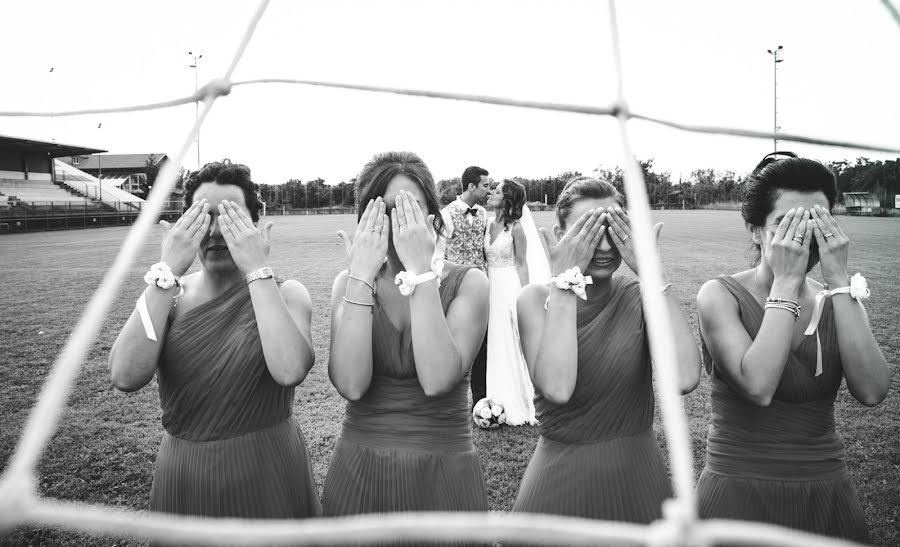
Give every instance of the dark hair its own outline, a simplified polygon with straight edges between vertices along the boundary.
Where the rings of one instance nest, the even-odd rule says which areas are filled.
[[[507,228],[522,216],[522,209],[525,202],[526,195],[524,186],[516,180],[509,179],[505,179],[502,184],[502,198],[498,219],[502,219],[505,226]]]
[[[363,168],[357,178],[357,198],[358,220],[361,218],[369,201],[379,196],[383,197],[391,180],[396,176],[402,174],[414,181],[419,185],[425,196],[427,210],[425,214],[434,214],[434,225],[435,233],[440,234],[443,229],[443,218],[440,212],[440,205],[432,174],[422,159],[414,153],[406,151],[391,151],[375,155]]]
[[[812,193],[823,192],[828,201],[830,211],[833,208],[837,194],[836,178],[832,171],[820,162],[812,159],[802,158],[791,152],[774,152],[765,156],[748,176],[746,183],[746,193],[742,205],[741,214],[748,228],[764,226],[767,217],[771,212],[782,191],[787,190]],[[760,260],[760,245],[753,243],[756,249],[755,264]]]
[[[461,178],[461,186],[463,192],[467,190],[469,185],[472,184],[478,185],[482,176],[488,176],[489,172],[481,167],[475,166],[471,166],[466,168]]]
[[[234,185],[240,188],[244,195],[244,199],[252,220],[256,223],[259,219],[259,213],[262,208],[262,203],[259,197],[259,186],[251,180],[251,169],[245,165],[233,163],[227,158],[221,162],[213,162],[205,164],[200,170],[191,172],[184,185],[184,193],[183,197],[185,210],[192,204],[194,195],[199,186],[205,183],[212,182],[222,185]]]
[[[601,199],[614,198],[621,207],[625,204],[622,194],[609,182],[591,177],[579,177],[568,181],[557,198],[556,209],[558,225],[562,228],[566,229],[567,218],[571,209],[576,202],[585,199]]]

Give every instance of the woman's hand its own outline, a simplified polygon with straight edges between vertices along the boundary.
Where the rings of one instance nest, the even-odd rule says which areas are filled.
[[[394,247],[407,272],[417,275],[427,272],[431,270],[431,262],[434,254],[436,238],[433,227],[433,215],[425,216],[416,200],[410,197],[406,191],[401,190],[396,197],[396,204],[391,216],[393,239]]]
[[[621,207],[617,206],[608,208],[608,214],[611,239],[623,260],[632,271],[638,274],[638,269],[636,255],[634,248],[634,242],[630,225],[630,220],[626,212]],[[658,223],[653,226],[653,234],[658,244],[659,237],[663,223]]]
[[[219,211],[218,222],[232,258],[239,269],[245,275],[267,266],[270,247],[270,234],[273,223],[269,222],[260,231],[244,211],[235,202],[223,201],[218,206]]]
[[[375,199],[369,201],[363,214],[360,219],[353,240],[342,230],[338,231],[338,235],[344,244],[350,263],[349,274],[372,283],[385,260],[388,246],[388,219],[385,213],[386,206],[380,196]]]
[[[211,220],[209,213],[209,204],[206,199],[202,199],[192,204],[173,225],[163,219],[159,222],[165,230],[161,246],[161,261],[166,263],[170,268],[175,276],[182,276],[189,269],[195,258],[201,243],[208,232]]]
[[[800,207],[788,211],[780,223],[775,233],[766,231],[766,261],[773,273],[775,282],[787,283],[790,288],[798,289],[805,281],[813,230],[813,223],[808,221],[810,212]]]
[[[819,251],[820,264],[824,280],[830,288],[835,288],[848,286],[850,278],[847,266],[850,240],[845,231],[829,212],[823,207],[817,205],[810,209],[811,219],[808,223],[812,225]]]
[[[552,275],[558,275],[577,265],[583,273],[589,264],[596,248],[606,231],[606,227],[603,225],[608,215],[599,209],[592,209],[585,212],[558,241],[552,232],[542,229],[541,232],[545,239],[549,250]]]

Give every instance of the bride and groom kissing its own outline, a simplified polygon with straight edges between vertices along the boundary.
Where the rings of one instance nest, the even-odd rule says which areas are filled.
[[[487,170],[477,166],[470,166],[462,173],[460,193],[455,200],[442,209],[444,228],[438,243],[438,251],[447,261],[477,267],[486,272],[490,280],[490,307],[488,329],[485,340],[472,365],[471,382],[472,405],[487,397],[503,404],[508,425],[535,424],[534,390],[520,344],[516,316],[516,300],[522,287],[532,283],[547,283],[551,276],[546,251],[525,201],[526,193],[523,184],[513,180],[505,180],[497,184],[492,183]],[[483,204],[494,211],[494,216],[490,218]]]

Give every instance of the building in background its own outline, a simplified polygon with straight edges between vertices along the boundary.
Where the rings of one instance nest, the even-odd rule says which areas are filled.
[[[138,154],[75,155],[60,159],[66,163],[84,172],[101,179],[104,184],[110,184],[135,195],[145,198],[149,188],[155,180],[157,174],[165,162],[169,160],[168,156],[163,153],[145,153]]]

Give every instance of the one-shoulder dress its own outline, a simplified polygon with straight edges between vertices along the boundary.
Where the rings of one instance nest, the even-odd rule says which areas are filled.
[[[372,331],[373,373],[370,386],[362,398],[347,403],[342,431],[334,449],[324,488],[323,506],[327,516],[407,511],[487,511],[488,502],[484,480],[472,439],[468,401],[468,377],[463,377],[449,393],[432,397],[426,396],[417,378],[410,327],[399,332],[392,324],[376,298]],[[445,315],[465,274],[471,267],[448,264],[439,291]]]
[[[867,543],[871,541],[863,511],[847,467],[843,441],[835,430],[834,403],[843,375],[831,301],[827,299],[818,327],[822,356],[822,373],[816,376],[817,350],[816,335],[809,336],[790,354],[771,404],[765,408],[752,404],[739,395],[717,371],[704,339],[702,344],[704,363],[712,375],[711,398],[712,415],[708,434],[706,463],[697,487],[700,517],[758,521],[799,529],[818,534],[841,537]],[[742,324],[752,339],[762,324],[764,310],[750,293],[732,277],[721,276],[716,279],[737,299]]]
[[[245,518],[299,518],[320,516],[321,509],[303,436],[292,415],[294,388],[282,387],[272,378],[267,369],[248,287],[240,282],[221,296],[185,313],[170,323],[158,364],[158,378],[164,433],[155,465],[150,504],[150,510],[191,515]]]
[[[564,404],[550,403],[537,389],[536,406],[541,436],[526,471],[514,507],[514,511],[557,514],[607,520],[647,523],[661,517],[663,501],[672,495],[666,468],[653,430],[654,402],[651,364],[643,317],[639,285],[635,280],[613,276],[611,295],[602,302],[577,301],[577,326],[578,356],[576,386],[570,400]]]

